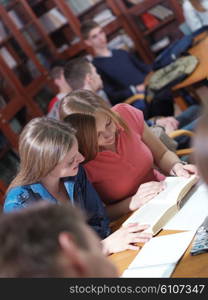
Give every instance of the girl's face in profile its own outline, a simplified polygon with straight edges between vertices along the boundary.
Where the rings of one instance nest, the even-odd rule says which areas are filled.
[[[50,173],[51,176],[61,178],[72,176],[76,176],[78,172],[79,165],[83,160],[84,162],[84,157],[82,156],[78,150],[78,144],[76,139],[75,138],[74,143],[71,149],[66,155],[63,160],[59,162],[56,166]]]

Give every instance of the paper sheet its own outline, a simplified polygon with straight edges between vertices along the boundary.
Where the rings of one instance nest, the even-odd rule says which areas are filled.
[[[143,246],[141,250],[129,266],[127,270],[122,274],[122,277],[169,277],[174,269],[175,265],[184,253],[189,245],[196,231],[181,232],[183,233],[170,234],[158,237],[153,238]]]
[[[168,264],[160,265],[145,267],[138,268],[132,269],[126,269],[122,275],[123,278],[169,278],[171,275],[174,269],[175,269],[176,263],[172,263],[174,264]]]

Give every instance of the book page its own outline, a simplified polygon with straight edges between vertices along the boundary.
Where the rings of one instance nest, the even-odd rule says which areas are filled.
[[[188,195],[189,197],[188,201],[186,201],[184,205],[173,218],[171,218],[163,228],[163,229],[170,230],[193,230],[197,229],[207,215],[208,209],[208,189],[206,185],[202,182],[199,182],[191,191]]]
[[[165,181],[167,185],[164,191],[163,191],[155,197],[133,213],[122,225],[132,223],[138,222],[141,224],[148,224],[151,226],[145,231],[149,232],[153,232],[154,235],[163,227],[159,228],[158,226],[162,226],[167,223],[168,220],[176,213],[177,209],[177,201],[183,197],[190,189],[196,181],[196,176],[194,175],[188,178],[180,177],[166,177]],[[171,206],[174,209],[170,210]],[[155,225],[155,229],[153,230],[154,225]],[[162,218],[164,214],[164,218]]]

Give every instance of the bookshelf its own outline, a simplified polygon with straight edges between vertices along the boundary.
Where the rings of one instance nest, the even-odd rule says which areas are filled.
[[[178,5],[175,0],[165,1],[151,0],[145,0],[134,5],[127,5],[127,1],[121,0],[7,0],[0,0],[0,198],[14,175],[18,167],[18,160],[17,151],[19,134],[26,123],[32,118],[46,114],[49,101],[56,95],[57,89],[49,77],[49,70],[54,61],[61,59],[67,60],[74,56],[91,55],[91,50],[85,45],[80,32],[80,27],[82,22],[88,19],[93,19],[101,25],[108,36],[109,46],[114,47],[125,47],[136,52],[140,58],[147,62],[153,60],[154,54],[150,49],[154,39],[159,40],[161,36],[167,34],[167,26],[169,31],[169,26],[175,27],[183,19],[178,16]],[[149,29],[141,28],[141,15],[157,4],[164,4],[175,13],[161,22],[154,28]],[[179,31],[174,29],[174,34]]]
[[[119,32],[125,33],[122,28],[121,15],[113,13],[115,9],[113,1],[89,0],[78,0],[74,1],[68,0],[0,0],[0,201],[7,187],[15,175],[18,168],[19,162],[17,153],[18,149],[18,138],[24,125],[32,118],[46,114],[49,101],[54,97],[57,92],[56,88],[48,76],[50,67],[56,59],[69,59],[70,57],[90,54],[90,50],[86,46],[80,34],[80,26],[83,21],[90,18],[94,19],[102,25],[108,36],[110,41],[114,39]]]
[[[146,62],[150,62],[166,47],[171,43],[178,38],[182,37],[182,33],[179,29],[179,25],[184,22],[184,20],[180,1],[176,0],[137,0],[133,1],[121,0],[115,0],[115,4],[116,4],[120,11],[125,17],[134,35],[133,35],[135,42],[140,44],[140,49],[137,49],[141,56]]]

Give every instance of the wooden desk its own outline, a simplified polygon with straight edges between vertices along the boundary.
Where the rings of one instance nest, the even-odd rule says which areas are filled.
[[[201,81],[208,78],[208,37],[207,32],[204,32],[196,38],[195,39],[196,43],[198,40],[198,44],[197,44],[191,48],[188,52],[192,55],[196,56],[199,60],[199,64],[191,75],[183,81],[175,86],[172,90],[177,90],[181,88],[187,87],[191,85]]]
[[[196,187],[189,199],[185,204],[178,214],[174,217],[176,222],[172,219],[172,225],[167,226],[168,230],[162,230],[159,235],[174,233],[187,230],[193,230],[197,228],[201,224],[205,217],[208,213],[208,198],[207,189],[205,185],[201,184],[197,187]],[[189,255],[191,244],[182,258],[177,265],[171,277],[208,277],[208,253],[193,256]],[[111,255],[109,258],[117,267],[120,275],[121,275],[135,257],[139,251],[127,250],[122,252]],[[112,229],[113,231],[119,228],[124,221],[129,215],[125,216],[114,223]],[[175,230],[171,229],[175,228]]]
[[[208,253],[192,256],[189,254],[191,246],[191,244],[180,261],[177,265],[171,277],[176,278],[185,277],[183,278],[192,277],[199,278],[208,277]],[[128,250],[122,252],[111,255],[109,258],[116,266],[118,268],[119,274],[120,276],[136,256],[137,255],[139,251]],[[158,235],[160,235],[169,234],[178,232],[180,231],[164,230]]]

